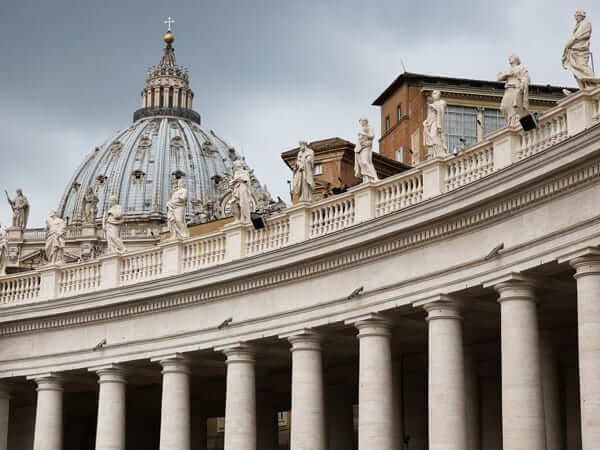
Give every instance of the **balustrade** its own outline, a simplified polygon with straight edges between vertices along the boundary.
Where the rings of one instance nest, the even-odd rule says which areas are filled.
[[[91,262],[42,269],[31,272],[0,277],[0,304],[11,305],[36,299],[44,300],[130,284],[208,267],[246,256],[255,255],[281,248],[287,245],[341,230],[363,221],[389,214],[445,192],[467,185],[509,165],[540,152],[597,123],[600,119],[600,89],[590,92],[579,92],[566,98],[539,118],[537,129],[527,132],[515,128],[498,132],[462,152],[458,156],[429,161],[413,169],[374,183],[353,188],[348,192],[283,212],[268,219],[265,229],[257,230],[250,225],[238,224],[233,228],[186,240],[175,247],[170,243],[121,255],[107,256]],[[159,230],[154,228],[153,233],[134,224],[123,228],[123,235],[139,237],[157,236]],[[45,229],[33,229],[24,231],[24,239],[30,241],[44,241]],[[68,238],[81,237],[81,227],[69,229]]]
[[[246,254],[251,255],[280,248],[288,244],[290,237],[290,218],[286,215],[282,217],[275,217],[268,220],[265,228],[258,230],[252,228],[247,231],[246,246]]]
[[[183,271],[186,272],[213,265],[224,261],[226,248],[226,239],[224,235],[219,234],[214,236],[204,237],[200,239],[196,238],[184,244],[183,249]]]
[[[376,205],[376,217],[393,212],[421,201],[423,196],[423,174],[419,171],[410,171],[399,178],[395,177],[391,177],[385,180],[380,187],[377,188]]]

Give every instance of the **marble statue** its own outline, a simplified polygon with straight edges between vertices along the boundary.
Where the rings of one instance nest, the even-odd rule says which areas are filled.
[[[8,258],[8,244],[7,233],[4,227],[0,226],[0,276],[6,275],[6,269]]]
[[[519,125],[519,120],[523,117],[529,114],[529,89],[530,77],[528,71],[522,66],[519,56],[513,54],[509,58],[510,68],[505,72],[498,73],[498,81],[505,81],[505,91],[500,108],[503,113],[505,120],[507,126],[512,127]]]
[[[299,201],[304,201],[309,202],[313,200],[313,190],[315,186],[314,173],[314,152],[308,145],[307,141],[299,141],[299,149],[293,174],[293,192],[297,197]]]
[[[431,158],[442,157],[447,156],[448,152],[446,141],[446,126],[445,119],[447,103],[441,99],[441,92],[435,89],[432,93],[432,101],[427,106],[427,116],[423,123],[424,129],[424,144],[426,151],[426,155]],[[416,154],[416,149],[414,149]]]
[[[92,187],[89,187],[84,197],[83,214],[84,224],[94,224],[97,215],[98,209],[97,205],[99,200],[94,192]]]
[[[354,149],[355,157],[354,171],[357,178],[362,178],[363,183],[373,182],[379,180],[372,161],[372,149],[374,137],[374,133],[373,129],[369,127],[368,120],[364,117],[359,120],[361,128],[358,134],[358,141]]]
[[[239,222],[246,223],[250,223],[251,219],[250,213],[251,215],[252,201],[250,187],[250,174],[242,160],[236,160],[233,164],[233,177],[231,183],[232,196],[231,207],[234,218]]]
[[[209,222],[211,219],[212,201],[204,202],[202,198],[202,194],[198,192],[197,200],[191,200],[194,207],[194,216],[192,220],[192,224],[201,224]]]
[[[579,10],[575,12],[575,19],[576,23],[571,37],[565,46],[562,57],[562,64],[564,68],[571,71],[575,78],[580,89],[589,89],[600,85],[600,79],[596,78],[593,69],[589,66],[590,58],[590,43],[592,31],[592,25],[586,18],[586,13]]]
[[[12,223],[12,227],[24,230],[27,226],[29,215],[30,206],[27,198],[23,194],[22,189],[17,189],[15,198],[11,200],[6,191],[5,192],[9,203],[12,209],[13,213]]]
[[[186,221],[186,208],[188,196],[188,192],[183,179],[178,179],[175,188],[171,194],[170,198],[167,203],[167,220],[172,239],[184,239],[189,237]]]
[[[46,258],[49,264],[59,264],[64,263],[64,252],[66,232],[66,222],[61,218],[59,216],[57,210],[51,210],[47,219],[46,220],[46,233],[45,250]]]
[[[120,236],[120,230],[121,226],[124,222],[123,212],[121,207],[118,203],[118,198],[114,195],[110,197],[109,208],[105,213],[103,219],[103,227],[107,243],[107,253],[122,253],[126,251],[126,249]]]

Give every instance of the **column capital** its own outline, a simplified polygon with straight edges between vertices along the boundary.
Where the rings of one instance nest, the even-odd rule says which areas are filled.
[[[359,330],[358,337],[360,339],[367,336],[384,336],[388,337],[391,336],[391,323],[388,319],[381,315],[376,313],[373,313],[346,320],[345,325],[353,325]]]
[[[307,329],[297,331],[280,336],[280,338],[286,338],[292,345],[291,352],[312,350],[313,351],[321,351],[321,345],[322,337],[320,333]]]
[[[161,374],[172,373],[179,373],[190,374],[191,372],[189,365],[189,359],[185,356],[179,353],[174,353],[174,354],[153,358],[152,357],[151,362],[156,362],[160,363],[163,369]]]
[[[426,320],[429,321],[439,319],[447,319],[462,320],[462,313],[461,315],[462,305],[460,301],[448,298],[429,302],[420,306],[427,312]]]
[[[499,302],[507,300],[527,300],[534,301],[536,300],[535,291],[536,283],[534,279],[518,273],[509,273],[484,283],[483,287],[492,287],[499,295]]]
[[[220,347],[215,348],[215,351],[222,352],[227,357],[226,362],[227,365],[234,363],[255,363],[255,357],[256,349],[251,345],[243,343],[237,343],[231,345]]]
[[[119,364],[106,364],[108,365],[99,366],[88,368],[88,371],[96,373],[99,377],[98,384],[107,383],[126,383],[127,369]]]
[[[62,392],[64,390],[63,385],[64,380],[62,376],[54,373],[48,373],[44,374],[39,374],[26,377],[29,380],[33,380],[37,385],[37,391],[58,391]]]
[[[593,247],[588,247],[576,250],[565,254],[557,259],[559,264],[568,263],[577,270],[579,266],[585,266],[586,264],[595,265],[600,264],[600,249]]]

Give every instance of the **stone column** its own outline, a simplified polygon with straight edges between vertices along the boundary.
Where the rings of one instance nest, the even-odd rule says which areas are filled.
[[[323,374],[321,344],[321,338],[317,333],[306,330],[287,337],[291,344],[292,362],[292,397],[291,420],[290,450],[326,450],[325,412],[323,382]]]
[[[278,426],[277,407],[276,409],[272,391],[263,391],[259,393],[257,401],[257,450],[279,450],[278,435]]]
[[[28,378],[35,381],[37,385],[37,400],[33,450],[62,450],[63,446],[63,386],[61,378],[54,374],[47,374]]]
[[[227,367],[226,394],[225,427],[224,450],[256,450],[257,446],[255,365],[254,351],[250,346],[243,344],[233,346],[220,349],[227,357],[226,363]]]
[[[358,450],[370,450],[377,449],[386,450],[393,449],[394,442],[392,365],[391,350],[391,327],[388,321],[378,314],[372,314],[347,323],[352,323],[358,328],[359,350],[359,401]]]
[[[541,365],[543,396],[545,418],[546,440],[546,450],[564,450],[563,441],[563,424],[561,414],[561,407],[559,387],[559,381],[558,364],[549,332],[546,332],[541,334]]]
[[[10,391],[8,386],[4,383],[0,383],[0,450],[7,450],[8,438],[9,413],[10,401]]]
[[[466,406],[462,322],[458,304],[452,301],[443,300],[425,304],[424,308],[427,312],[427,319],[429,327],[429,450],[463,450],[468,448],[467,441]]]
[[[154,87],[154,102],[153,106],[155,107],[159,107],[160,103],[160,87]]]
[[[353,404],[351,392],[343,385],[337,385],[327,387],[325,407],[327,412],[326,424],[327,422],[327,450],[351,450],[355,449],[354,434],[353,409]]]
[[[108,365],[108,366],[90,369],[98,374],[99,393],[97,427],[95,450],[125,450],[126,414],[126,387],[125,370],[121,367],[117,365]]]
[[[540,349],[537,308],[533,284],[523,281],[511,280],[495,285],[501,307],[501,334],[503,449],[508,450],[546,450],[545,422],[540,365]]]
[[[171,356],[153,359],[152,361],[158,361],[162,367],[162,393],[160,439],[160,450],[190,450],[191,444],[190,377],[189,360],[178,353]]]
[[[581,408],[581,424],[582,450],[592,450],[600,444],[600,253],[595,253],[572,260],[571,264],[576,270],[575,278],[577,282],[578,341],[579,349],[579,365]]]

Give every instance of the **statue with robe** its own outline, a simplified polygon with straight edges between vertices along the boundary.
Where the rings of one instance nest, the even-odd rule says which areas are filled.
[[[366,183],[378,181],[378,177],[372,161],[372,148],[375,135],[373,129],[370,127],[367,119],[363,117],[359,119],[360,126],[360,130],[358,134],[358,140],[354,150],[355,154],[354,172],[357,178],[361,178],[363,183]]]
[[[98,205],[99,200],[94,192],[92,187],[89,187],[84,197],[83,214],[84,224],[94,224],[98,211],[97,203]]]
[[[233,177],[231,183],[232,198],[231,203],[231,207],[234,218],[239,222],[244,223],[250,223],[251,219],[252,200],[250,184],[251,183],[249,171],[246,169],[243,160],[239,159],[233,162]]]
[[[314,152],[308,145],[307,141],[299,141],[299,149],[293,174],[293,192],[297,197],[298,201],[303,202],[309,202],[313,200],[313,190],[315,185],[314,174]]]
[[[7,232],[4,227],[0,226],[0,276],[6,275],[6,268],[8,261],[8,237]]]
[[[28,200],[24,195],[21,189],[17,189],[15,198],[11,200],[5,190],[8,201],[12,209],[13,213],[12,223],[12,227],[23,230],[27,227],[27,224],[29,216],[30,206]]]
[[[49,264],[59,264],[64,263],[64,253],[66,233],[66,222],[61,218],[59,216],[56,210],[51,210],[47,219],[45,228],[46,232],[45,250],[46,258]]]
[[[118,198],[114,195],[110,197],[109,203],[109,207],[106,211],[103,218],[103,227],[107,244],[107,253],[111,254],[114,253],[124,253],[126,249],[121,238],[120,233],[121,226],[124,222],[124,218],[122,208],[118,203]]]
[[[446,140],[446,124],[445,120],[447,104],[445,100],[441,100],[441,91],[435,90],[432,93],[432,100],[427,106],[427,116],[423,123],[424,131],[424,144],[426,151],[426,156],[432,158],[448,156],[448,152]],[[417,154],[417,149],[413,149]]]
[[[180,178],[178,179],[175,187],[167,203],[167,218],[168,226],[172,239],[184,239],[189,237],[186,220],[186,208],[188,197],[188,192],[184,180]]]
[[[513,54],[509,58],[510,68],[505,72],[498,73],[498,81],[505,81],[505,91],[500,108],[504,116],[507,127],[513,127],[519,125],[521,118],[529,114],[529,89],[530,77],[528,71],[522,65],[519,57]]]
[[[580,89],[589,89],[600,86],[600,79],[596,78],[593,70],[590,66],[590,43],[592,31],[592,25],[586,18],[586,12],[579,10],[575,12],[575,19],[576,23],[571,37],[565,46],[562,57],[562,64],[564,68],[572,72]]]

